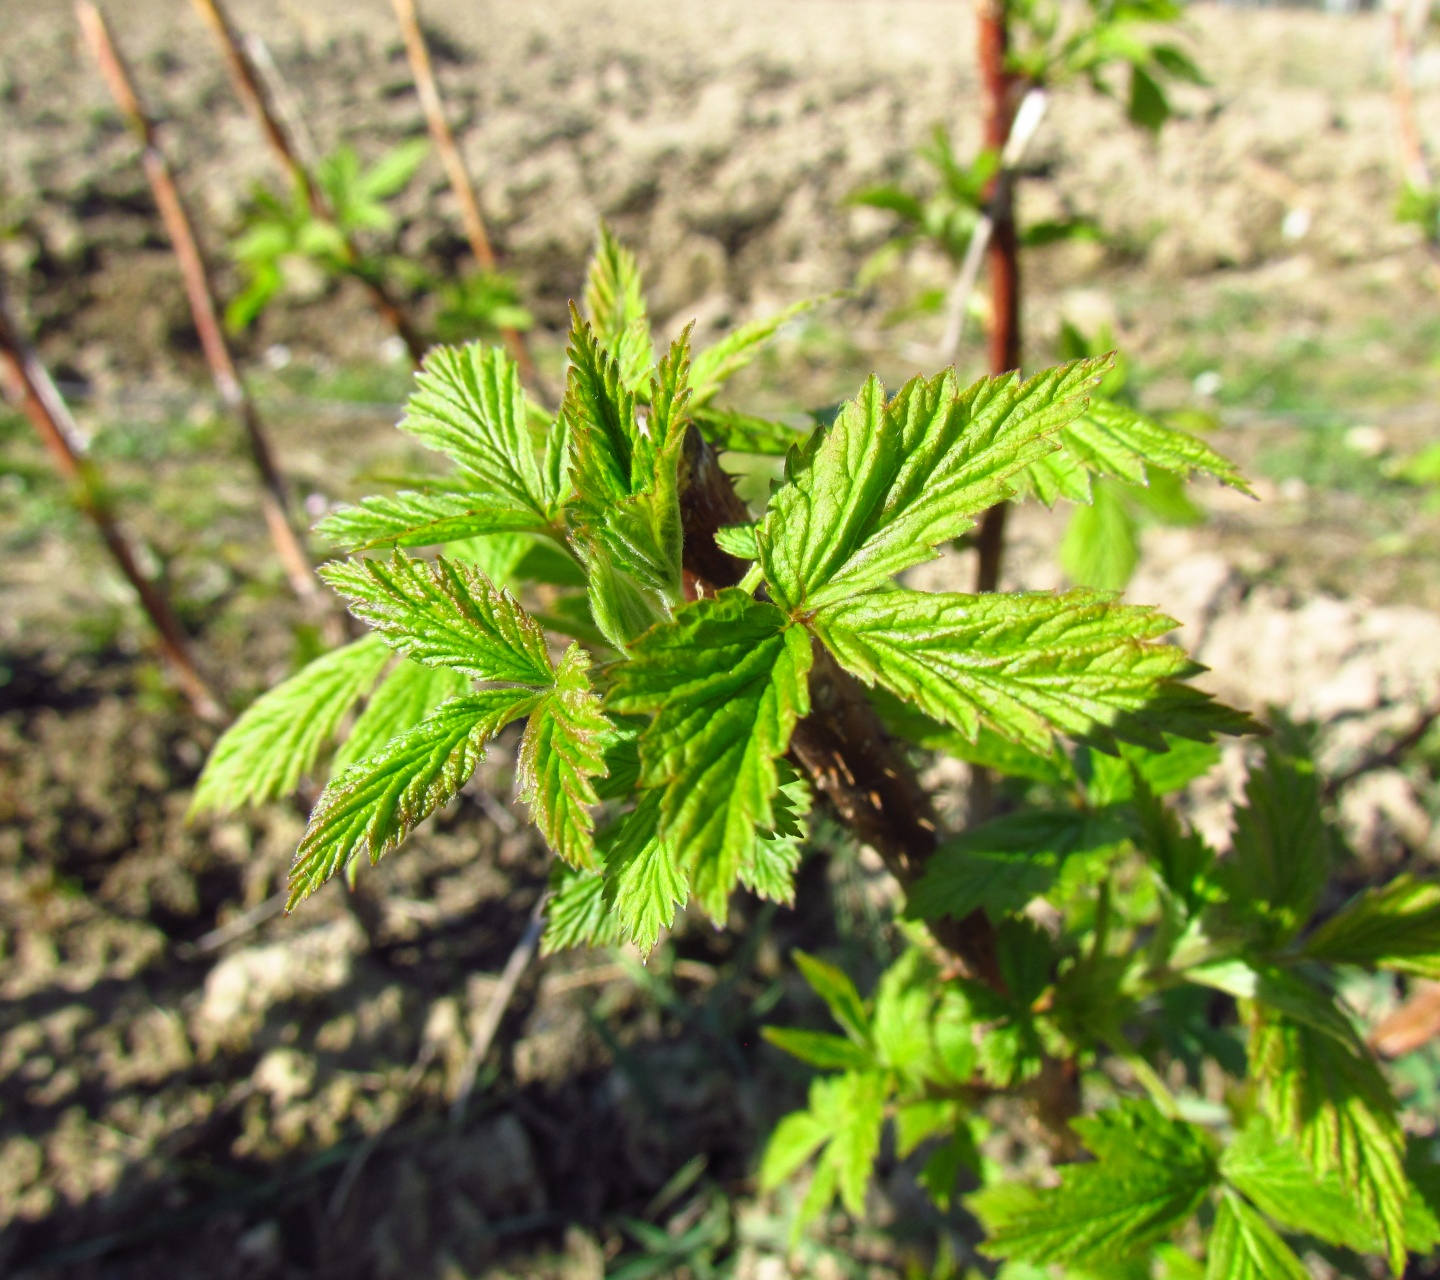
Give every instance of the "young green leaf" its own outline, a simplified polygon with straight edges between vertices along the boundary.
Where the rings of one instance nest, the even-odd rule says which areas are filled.
[[[871,686],[877,683],[974,740],[982,723],[1039,754],[1049,754],[1055,731],[1089,739],[1113,750],[1116,738],[1163,750],[1162,731],[1207,740],[1213,732],[1244,732],[1254,727],[1248,718],[1179,683],[1202,669],[1175,646],[1152,643],[1176,624],[1149,608],[1116,604],[1108,597],[1087,592],[972,596],[897,590],[871,593],[822,608],[811,621],[815,631],[844,666]]]
[[[507,591],[495,587],[479,570],[463,562],[438,558],[433,564],[396,552],[389,561],[361,559],[332,563],[321,569],[321,577],[350,600],[352,613],[371,624],[395,648],[417,663],[452,667],[480,680],[548,687],[553,681],[553,670],[542,630]]]
[[[976,909],[984,909],[994,922],[1024,907],[1031,899],[1051,888],[1064,859],[1073,853],[1095,851],[1120,843],[1127,834],[1127,827],[1114,812],[1070,810],[1026,810],[985,823],[945,842],[926,863],[924,874],[909,890],[906,915],[929,920],[947,916],[960,921]]]
[[[1387,885],[1364,893],[1319,927],[1305,942],[1304,952],[1313,959],[1335,964],[1351,964],[1406,973],[1433,980],[1440,980],[1440,885],[1416,880],[1408,875],[1399,875]]]
[[[835,1020],[857,1044],[870,1044],[870,1020],[860,996],[851,979],[837,967],[797,949],[792,952],[792,957],[808,985],[821,997]]]
[[[783,1051],[807,1063],[823,1070],[864,1071],[872,1069],[875,1065],[872,1055],[867,1050],[848,1039],[833,1034],[793,1028],[771,1027],[762,1027],[762,1034],[767,1041]]]
[[[678,865],[672,846],[659,837],[661,792],[642,792],[635,809],[601,834],[598,843],[605,861],[605,902],[623,935],[629,937],[642,954],[648,954],[654,947],[662,930],[671,927],[677,907],[685,903],[689,890],[686,878]]]
[[[311,769],[349,711],[372,687],[389,660],[388,651],[379,636],[369,635],[311,661],[304,669],[258,698],[218,741],[198,781],[190,812],[228,812],[247,805],[263,803],[291,793]]]
[[[807,831],[805,817],[810,811],[812,799],[808,785],[782,757],[776,764],[781,783],[774,801],[776,823],[774,832],[757,831],[740,864],[739,881],[759,898],[792,906],[795,899],[795,875],[802,858],[801,844]]]
[[[606,882],[599,873],[576,870],[557,860],[551,874],[551,896],[546,913],[546,923],[540,946],[541,953],[546,956],[581,946],[618,945],[622,937],[619,921],[605,902]]]
[[[1259,1214],[1231,1190],[1222,1192],[1208,1246],[1207,1280],[1309,1280],[1310,1273],[1290,1248]]]
[[[332,765],[332,775],[374,753],[387,742],[412,728],[443,702],[466,693],[470,686],[466,676],[446,668],[427,667],[403,659],[395,665],[375,691],[344,742],[336,752]]]
[[[1194,1126],[1156,1116],[1151,1123],[1103,1130],[1108,1141],[1098,1162],[1061,1166],[1059,1187],[1040,1189],[1014,1183],[1000,1184],[970,1197],[968,1203],[987,1228],[988,1237],[981,1250],[992,1257],[1084,1267],[1118,1262],[1169,1234],[1193,1212],[1217,1176],[1209,1140]]]
[[[423,818],[448,802],[467,781],[483,757],[486,742],[508,723],[532,709],[536,694],[526,689],[494,689],[458,697],[442,705],[412,729],[387,743],[378,753],[347,768],[330,782],[314,808],[291,869],[287,909],[292,909],[356,857],[367,852],[372,863],[397,846]]]
[[[316,532],[324,539],[350,553],[381,547],[407,547],[440,545],[480,535],[503,532],[531,531],[544,532],[548,527],[532,509],[499,504],[482,495],[445,491],[434,493],[403,491],[391,497],[373,496],[330,513],[316,525]]]
[[[803,439],[803,433],[787,424],[734,411],[703,406],[693,409],[693,419],[704,437],[718,450],[774,456],[782,456]]]
[[[1141,550],[1139,524],[1125,501],[1125,494],[1117,483],[1109,481],[1096,482],[1087,504],[1073,510],[1059,549],[1059,562],[1069,580],[1077,586],[1120,592],[1128,585],[1140,560]]]
[[[786,751],[796,721],[810,710],[807,680],[813,656],[805,630],[789,626],[780,611],[731,588],[677,610],[673,622],[654,626],[631,646],[631,660],[612,666],[608,707],[620,713],[654,715],[641,740],[642,786],[663,789],[660,836],[675,848],[701,906],[713,918],[720,920],[755,831],[775,830],[775,797],[781,782],[775,761]]]
[[[587,807],[599,803],[593,780],[605,774],[604,746],[611,729],[588,677],[589,658],[577,644],[570,647],[555,671],[554,684],[530,713],[517,760],[516,779],[520,798],[529,805],[532,819],[554,852],[565,862],[577,868],[595,869],[593,819]]]
[[[1334,1174],[1381,1239],[1397,1276],[1404,1267],[1404,1215],[1410,1192],[1403,1165],[1405,1146],[1393,1095],[1377,1064],[1362,1045],[1345,1045],[1335,1037],[1295,1019],[1260,1009],[1253,1020],[1248,1051],[1253,1076],[1259,1081],[1262,1107],[1278,1131],[1296,1140],[1312,1168],[1322,1176]]]
[[[904,569],[933,557],[933,547],[968,530],[978,513],[1011,495],[1010,477],[1056,446],[1047,438],[1084,408],[1084,395],[1107,364],[1100,359],[1075,361],[1021,383],[1016,374],[983,379],[961,393],[949,371],[929,380],[913,378],[888,405],[881,385],[873,377],[826,431],[819,431],[788,460],[789,479],[772,500],[758,537],[771,597],[790,614],[840,600],[881,584]]]
[[[585,311],[600,343],[615,356],[621,381],[626,387],[637,388],[653,364],[652,340],[640,273],[633,253],[617,241],[607,226],[602,223],[595,252],[591,259],[584,292]]]
[[[1362,1217],[1335,1174],[1319,1175],[1310,1167],[1293,1143],[1277,1135],[1263,1116],[1255,1116],[1225,1150],[1220,1161],[1220,1175],[1270,1217],[1285,1227],[1363,1253],[1375,1251],[1377,1240],[1374,1232]]]
[[[1057,437],[1064,450],[1089,474],[1112,477],[1139,486],[1147,485],[1147,465],[1188,478],[1198,472],[1211,476],[1232,487],[1250,494],[1250,487],[1235,465],[1193,434],[1166,426],[1133,408],[1108,399],[1092,398],[1086,411],[1064,427]]]
[[[1325,881],[1329,860],[1329,835],[1322,817],[1319,779],[1312,761],[1273,745],[1267,747],[1261,767],[1251,770],[1246,787],[1246,805],[1236,810],[1233,850],[1220,869],[1234,907],[1261,932],[1267,945],[1278,946],[1292,938],[1311,916]]]
[[[423,444],[452,458],[474,483],[475,497],[487,499],[492,507],[532,513],[535,529],[553,525],[556,514],[530,431],[527,408],[517,366],[502,349],[472,343],[461,346],[437,346],[430,350],[416,378],[417,388],[408,401],[400,427]]]

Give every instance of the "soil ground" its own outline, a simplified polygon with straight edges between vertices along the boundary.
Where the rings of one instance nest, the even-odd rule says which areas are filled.
[[[818,1020],[784,957],[798,943],[872,973],[890,948],[884,880],[864,858],[813,859],[793,912],[738,900],[729,933],[685,923],[648,969],[609,953],[553,958],[530,972],[463,1120],[449,1120],[468,1035],[544,881],[544,853],[509,807],[514,745],[502,743],[462,799],[347,897],[328,891],[291,918],[265,916],[303,825],[298,806],[221,822],[187,822],[188,793],[214,735],[186,716],[149,654],[141,621],[17,419],[0,420],[0,1271],[37,1277],[597,1276],[637,1245],[626,1216],[698,1234],[697,1252],[652,1274],[699,1274],[706,1241],[732,1253],[740,1277],[904,1275],[959,1223],[927,1216],[896,1165],[862,1225],[840,1222],[787,1265],[783,1202],[754,1197],[757,1148],[805,1080],[757,1037],[762,1022]],[[1023,216],[1090,215],[1106,240],[1037,251],[1028,262],[1027,360],[1051,357],[1062,318],[1117,334],[1148,406],[1211,414],[1217,443],[1256,476],[1261,503],[1206,488],[1204,527],[1151,530],[1132,596],[1167,607],[1227,698],[1315,723],[1325,767],[1339,774],[1383,751],[1440,700],[1440,514],[1426,492],[1397,482],[1393,463],[1440,437],[1437,267],[1415,234],[1394,222],[1385,27],[1377,16],[1195,7],[1188,38],[1212,85],[1177,93],[1181,117],[1154,141],[1125,128],[1114,102],[1060,91],[1029,160]],[[427,1],[442,83],[502,252],[540,321],[534,344],[552,382],[563,360],[562,320],[601,216],[639,251],[660,325],[714,332],[802,297],[849,288],[888,230],[884,217],[844,202],[861,185],[921,171],[910,153],[936,120],[949,122],[963,151],[976,140],[970,10],[947,0],[715,0],[701,7],[642,0]],[[236,707],[305,659],[317,642],[270,556],[234,428],[218,415],[135,153],[82,57],[67,7],[0,0],[0,260],[8,289],[75,404],[129,522],[153,548],[194,630],[201,659]],[[241,343],[287,468],[313,511],[423,465],[392,428],[409,377],[359,296],[317,280],[292,290]],[[235,0],[235,20],[266,38],[323,151],[350,141],[368,158],[424,127],[384,0]],[[274,178],[197,19],[181,0],[107,5],[217,258],[253,184]],[[891,319],[944,265],[922,256],[815,312],[734,386],[734,402],[782,414],[835,403],[874,368],[893,383],[932,362],[936,318]],[[1432,766],[1411,759],[1368,770],[1338,801],[1361,875],[1439,855]],[[464,259],[453,206],[433,158],[398,207],[403,251],[441,270]],[[1049,588],[1063,515],[1026,506],[1016,523],[1011,583]],[[1241,768],[1240,751],[1190,802],[1198,822],[1220,832]],[[1416,1125],[1434,1125],[1433,1067],[1407,1064]],[[1440,137],[1440,67],[1421,62],[1421,115]],[[926,570],[933,585],[964,584],[971,567],[958,552]]]

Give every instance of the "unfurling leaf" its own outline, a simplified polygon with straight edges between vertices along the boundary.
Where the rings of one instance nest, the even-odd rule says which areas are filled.
[[[374,686],[390,657],[379,636],[370,635],[320,657],[255,701],[217,743],[196,786],[190,812],[229,812],[246,805],[259,804],[289,794],[313,767],[351,709]]]
[[[620,380],[629,388],[638,387],[653,364],[653,349],[649,322],[643,296],[643,286],[634,254],[617,240],[602,222],[595,252],[588,272],[584,294],[585,312],[601,344],[616,358]]]

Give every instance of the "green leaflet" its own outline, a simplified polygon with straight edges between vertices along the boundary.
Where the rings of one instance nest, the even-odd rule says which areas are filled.
[[[828,1033],[789,1028],[767,1026],[762,1029],[762,1034],[767,1041],[783,1051],[822,1070],[859,1071],[871,1070],[875,1065],[873,1055],[864,1048],[848,1039]]]
[[[509,722],[525,714],[535,703],[535,693],[522,689],[494,689],[451,699],[374,755],[351,766],[330,781],[313,810],[290,873],[288,909],[292,909],[356,857],[367,852],[373,864],[398,845],[420,821],[450,800],[469,778],[483,756],[485,743]]]
[[[728,898],[756,831],[775,830],[775,796],[781,782],[775,761],[786,751],[794,724],[810,710],[807,679],[813,657],[809,637],[774,608],[729,588],[715,597],[681,607],[672,621],[653,627],[631,645],[631,660],[611,666],[607,706],[615,712],[655,716],[641,737],[642,787],[663,789],[659,833],[674,849],[702,908],[714,919],[723,919]]]
[[[634,254],[617,241],[607,226],[602,223],[587,275],[583,299],[586,313],[601,345],[608,349],[616,359],[620,379],[626,387],[638,387],[653,364],[653,350],[649,321],[643,297],[642,282]]]
[[[544,528],[553,523],[556,494],[549,492],[529,429],[526,405],[517,366],[502,349],[472,343],[457,347],[435,346],[426,356],[399,427],[426,445],[451,457],[476,483],[477,496],[487,498],[493,506],[532,512],[535,527]]]
[[[1243,492],[1251,493],[1250,487],[1235,465],[1194,435],[1164,425],[1133,408],[1104,398],[1092,398],[1086,411],[1067,424],[1057,436],[1063,449],[1088,472],[1144,486],[1147,482],[1146,465],[1187,477],[1199,471]]]
[[[822,298],[798,302],[773,315],[741,325],[698,354],[695,361],[692,379],[696,406],[705,406],[732,376],[751,362],[761,347],[784,325],[797,316],[818,306]]]
[[[870,1020],[863,1002],[853,982],[843,970],[797,949],[792,952],[792,957],[808,985],[821,997],[834,1019],[857,1044],[867,1045],[871,1043]]]
[[[1394,1273],[1399,1274],[1404,1267],[1404,1221],[1409,1188],[1403,1165],[1405,1144],[1396,1115],[1396,1102],[1377,1064],[1362,1045],[1346,1045],[1334,1037],[1291,1018],[1259,1008],[1253,1019],[1248,1050],[1251,1074],[1259,1081],[1261,1104],[1277,1131],[1295,1139],[1313,1170],[1322,1176],[1336,1174],[1364,1218],[1382,1239]]]
[[[661,792],[642,792],[634,810],[604,832],[598,840],[605,862],[604,898],[607,910],[613,913],[619,933],[630,938],[643,955],[653,950],[661,931],[672,926],[676,908],[685,902],[689,891],[685,876],[679,867],[672,847],[659,836]]]
[[[529,806],[532,819],[552,849],[563,861],[577,868],[595,869],[593,819],[587,807],[599,803],[592,779],[605,775],[604,746],[611,730],[588,678],[589,658],[579,646],[572,644],[555,670],[553,687],[532,709],[518,755],[516,777],[519,796]]]
[[[1224,991],[1238,999],[1254,1000],[1274,1011],[1283,1014],[1310,1029],[1330,1037],[1348,1050],[1360,1050],[1361,1044],[1353,1023],[1329,990],[1323,990],[1292,970],[1258,960],[1229,959],[1213,961],[1183,969],[1186,980]]]
[[[926,863],[925,873],[909,890],[906,915],[933,920],[946,915],[959,921],[976,909],[984,909],[994,922],[1024,907],[1031,899],[1051,888],[1064,859],[1073,853],[1092,852],[1120,843],[1128,833],[1126,824],[1116,812],[1070,810],[1026,810],[991,821],[946,841]]]
[[[877,683],[974,740],[983,724],[1040,754],[1050,754],[1054,731],[1089,739],[1112,751],[1118,738],[1163,751],[1162,732],[1207,740],[1214,732],[1244,732],[1254,727],[1247,717],[1223,707],[1179,681],[1202,670],[1177,647],[1153,642],[1176,624],[1149,608],[1116,604],[1109,597],[1079,590],[1060,594],[978,595],[934,594],[898,589],[870,594],[822,608],[811,621],[814,630],[845,667],[871,686]]]
[[[1226,1190],[1222,1194],[1207,1248],[1208,1256],[1206,1280],[1309,1280],[1310,1273],[1280,1236],[1248,1205],[1232,1191]]]
[[[1077,763],[1084,786],[1086,799],[1092,807],[1124,803],[1136,794],[1137,785],[1144,785],[1155,795],[1164,795],[1177,790],[1207,773],[1220,761],[1220,751],[1217,745],[1166,735],[1166,750],[1155,752],[1122,743],[1116,756],[1089,749]]]
[[[1011,494],[1010,478],[1022,467],[1055,448],[1047,437],[1084,408],[1084,394],[1108,364],[1104,359],[1074,361],[1021,383],[1015,374],[983,379],[961,393],[949,371],[929,380],[913,378],[888,405],[881,384],[872,377],[857,399],[845,405],[828,431],[818,431],[787,460],[788,482],[774,495],[759,534],[761,560],[773,599],[791,614],[850,598],[933,556],[933,547],[973,526],[975,515]]]
[[[636,395],[624,385],[616,361],[598,344],[594,332],[577,315],[571,335],[571,365],[562,415],[570,422],[574,481],[578,490],[571,513],[591,576],[591,595],[597,622],[613,643],[622,646],[683,598],[681,572],[682,539],[678,468],[688,414],[688,328],[658,367],[650,389],[650,403],[643,430],[637,415]]]
[[[1274,948],[1290,940],[1311,917],[1328,871],[1330,838],[1322,816],[1319,779],[1312,761],[1268,743],[1262,765],[1250,772],[1245,789],[1246,805],[1236,810],[1232,855],[1224,860],[1220,872],[1235,910],[1256,928],[1266,944]]]
[[[415,726],[440,704],[467,691],[470,686],[466,677],[447,668],[426,667],[403,659],[396,664],[373,694],[345,741],[337,751],[332,766],[332,773],[337,773],[349,765],[374,753],[387,742]]]
[[[758,549],[756,540],[757,524],[749,523],[722,527],[716,530],[713,536],[716,544],[721,550],[739,559],[751,561],[758,557]]]
[[[718,450],[777,456],[782,456],[793,446],[801,442],[804,433],[784,423],[734,411],[701,406],[693,412],[694,421],[704,437]]]
[[[390,657],[379,636],[369,635],[313,660],[304,669],[259,697],[223,735],[212,752],[196,786],[190,812],[229,812],[246,805],[262,803],[289,794],[315,763],[352,707],[371,689]]]
[[[1124,590],[1139,563],[1141,553],[1139,524],[1127,506],[1121,489],[1114,482],[1100,482],[1095,485],[1088,505],[1079,506],[1072,513],[1059,549],[1058,558],[1067,577],[1078,586],[1113,591]]]
[[[1195,912],[1203,902],[1209,873],[1215,860],[1214,852],[1201,838],[1183,825],[1178,815],[1160,800],[1141,777],[1137,777],[1132,803],[1136,817],[1135,844],[1154,866],[1165,886],[1189,914]]]
[[[548,687],[554,677],[542,630],[507,591],[495,587],[479,570],[465,563],[438,558],[433,564],[396,553],[388,562],[362,559],[331,563],[320,570],[323,579],[352,602],[351,611],[379,631],[388,643],[419,664],[450,666],[480,680]]]
[[[1278,1137],[1263,1116],[1255,1116],[1225,1150],[1219,1163],[1222,1177],[1280,1225],[1365,1254],[1376,1249],[1376,1237],[1333,1173],[1322,1176],[1314,1172],[1291,1141]]]
[[[540,947],[542,955],[550,955],[579,946],[618,945],[622,937],[618,921],[605,902],[605,880],[598,873],[576,870],[558,861],[553,866],[551,877],[552,896],[547,907],[545,928]]]
[[[1124,1103],[1119,1117],[1081,1128],[1088,1143],[1100,1146],[1098,1162],[1061,1166],[1059,1187],[1040,1189],[1016,1183],[1002,1183],[970,1197],[967,1204],[987,1228],[988,1237],[981,1249],[991,1257],[1078,1266],[1114,1264],[1169,1234],[1192,1213],[1216,1178],[1214,1158],[1207,1138],[1194,1126],[1160,1117],[1148,1103]]]
[[[378,547],[406,547],[440,545],[484,534],[526,531],[542,531],[549,526],[531,509],[498,504],[484,496],[446,491],[431,493],[403,491],[391,497],[381,496],[370,497],[329,514],[316,525],[316,532],[327,541],[353,553]]]
[[[1404,972],[1433,980],[1440,979],[1440,885],[1415,880],[1409,875],[1399,875],[1387,885],[1363,893],[1318,928],[1305,942],[1305,954],[1317,960]]]
[[[772,1135],[761,1164],[760,1184],[763,1191],[772,1190],[793,1174],[823,1147],[812,1185],[795,1223],[796,1231],[823,1212],[838,1189],[846,1209],[858,1218],[864,1211],[865,1189],[878,1154],[887,1084],[882,1073],[852,1072],[838,1076],[818,1079],[811,1083],[808,1109],[785,1116]]]

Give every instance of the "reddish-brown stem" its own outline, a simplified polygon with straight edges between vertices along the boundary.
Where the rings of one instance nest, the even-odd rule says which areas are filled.
[[[289,496],[257,409],[242,380],[221,326],[207,269],[189,216],[157,140],[153,123],[143,108],[128,70],[111,37],[101,11],[87,0],[79,0],[75,8],[82,31],[115,103],[142,146],[142,164],[179,265],[192,316],[216,388],[224,404],[243,424],[251,457],[262,483],[261,504],[270,535],[295,593],[309,603],[319,600],[318,580],[300,538],[291,521]]]
[[[155,630],[159,646],[175,680],[199,717],[216,724],[225,721],[225,712],[194,664],[187,638],[162,588],[142,571],[138,555],[113,514],[92,465],[86,457],[83,436],[43,364],[23,336],[11,314],[0,285],[0,367],[9,397],[32,423],[78,505],[93,522],[115,563],[130,583]]]
[[[991,327],[989,337],[990,372],[997,375],[1019,367],[1021,354],[1019,257],[1011,175],[1002,167],[985,196],[994,224],[988,255],[991,296]],[[1004,149],[1013,122],[1019,80],[1007,65],[1009,39],[1004,0],[983,0],[978,9],[978,55],[984,105],[983,144],[998,153]],[[1006,506],[1000,503],[984,515],[976,541],[978,552],[976,590],[982,592],[998,590],[1003,557]]]
[[[460,206],[461,218],[476,266],[485,271],[494,271],[497,266],[497,259],[485,226],[471,179],[448,122],[414,0],[392,0],[403,35],[418,94],[429,130],[437,148],[451,188]],[[528,382],[534,382],[535,368],[523,334],[513,328],[501,328],[501,336],[520,368],[521,376]]]
[[[235,90],[290,178],[305,193],[314,217],[333,222],[333,216],[314,177],[304,165],[281,124],[258,75],[232,24],[217,0],[192,0],[195,8],[212,31],[220,45]],[[404,307],[390,293],[384,281],[358,268],[362,257],[349,237],[344,238],[344,253],[352,274],[367,290],[373,308],[390,329],[400,337],[415,365],[423,359],[427,346]]]

